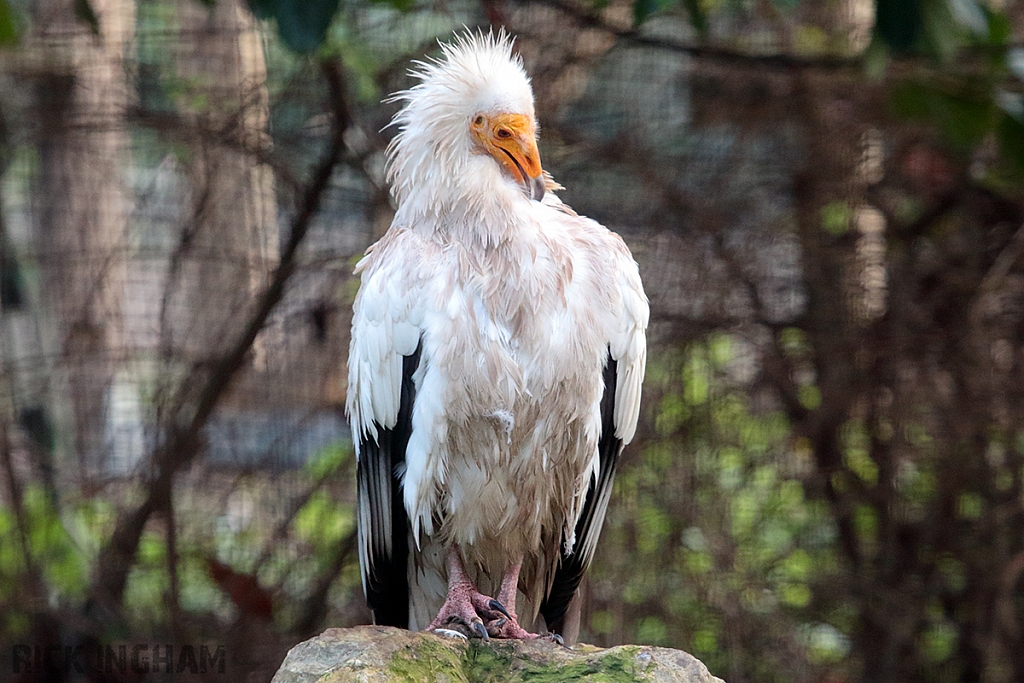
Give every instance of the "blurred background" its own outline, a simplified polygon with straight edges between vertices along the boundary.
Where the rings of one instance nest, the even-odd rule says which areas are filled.
[[[329,627],[368,623],[354,548],[354,460],[343,411],[353,263],[388,227],[393,211],[384,177],[385,126],[397,107],[381,98],[411,84],[406,69],[461,27],[507,26],[534,77],[544,165],[566,188],[562,199],[622,234],[638,259],[652,306],[649,360],[639,434],[624,454],[597,558],[587,578],[581,640],[596,644],[649,643],[686,649],[729,683],[1024,682],[1024,0],[126,0],[0,0],[0,679],[21,681],[268,681],[290,646]],[[157,673],[126,666],[119,648],[158,643]]]

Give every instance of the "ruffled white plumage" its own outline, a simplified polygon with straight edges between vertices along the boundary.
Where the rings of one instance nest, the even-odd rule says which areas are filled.
[[[614,390],[614,435],[628,444],[636,430],[646,355],[647,302],[635,262],[619,237],[593,221],[575,215],[550,194],[542,202],[530,201],[492,158],[474,152],[464,128],[478,110],[534,114],[529,82],[506,37],[467,34],[446,47],[443,61],[418,64],[419,84],[394,98],[405,105],[393,121],[401,128],[389,149],[391,181],[398,208],[392,228],[356,267],[363,281],[354,306],[347,408],[357,444],[395,426],[401,403],[403,357],[422,351],[413,380],[417,391],[404,463],[402,500],[409,519],[413,558],[408,569],[413,607],[410,627],[423,627],[437,608],[443,581],[439,547],[459,547],[484,590],[515,557],[529,556],[521,585],[544,588],[563,548],[573,549],[576,523],[588,491],[600,474],[601,394]],[[376,550],[390,551],[391,520],[374,519],[390,510],[375,510],[359,501],[360,560],[365,582]],[[600,498],[596,530],[582,541],[581,552],[592,557],[610,488]],[[609,354],[617,363],[616,386],[604,388],[601,371]],[[543,595],[527,595],[535,610]]]

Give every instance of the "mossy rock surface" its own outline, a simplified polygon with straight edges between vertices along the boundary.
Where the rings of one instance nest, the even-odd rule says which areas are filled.
[[[430,633],[416,633],[389,627],[365,626],[348,629],[329,629],[319,636],[295,646],[288,654],[271,683],[556,683],[566,681],[580,681],[586,683],[720,683],[699,660],[682,651],[659,647],[627,645],[606,649],[583,645],[567,648],[548,641],[492,641],[488,643],[447,638]]]

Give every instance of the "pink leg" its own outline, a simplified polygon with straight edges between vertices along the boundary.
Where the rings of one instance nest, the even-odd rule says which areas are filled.
[[[532,639],[540,637],[527,631],[518,624],[515,606],[518,587],[518,580],[522,562],[521,558],[509,568],[503,578],[497,599],[507,610],[507,619],[501,618],[487,624],[490,635],[497,638],[516,639]]]
[[[480,593],[466,574],[459,551],[453,549],[447,557],[448,581],[448,593],[445,601],[437,616],[426,629],[431,630],[461,625],[468,629],[468,635],[477,636],[485,640],[491,637],[504,638],[530,639],[539,637],[520,628],[515,617],[515,601],[521,560],[514,564],[503,577],[498,600]]]

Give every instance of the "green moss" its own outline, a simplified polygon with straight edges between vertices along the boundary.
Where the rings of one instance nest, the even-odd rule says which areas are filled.
[[[402,683],[438,683],[445,680],[454,683],[559,683],[566,681],[580,681],[584,683],[634,683],[644,680],[643,674],[649,665],[638,665],[636,657],[641,648],[625,647],[610,651],[585,652],[575,651],[532,652],[529,657],[517,653],[516,644],[472,641],[468,646],[460,644],[449,644],[426,635],[413,645],[396,653],[389,666],[394,681]]]
[[[514,663],[513,668],[517,677],[512,680],[534,683],[556,683],[562,681],[582,681],[588,683],[633,683],[644,679],[639,676],[643,671],[638,669],[635,658],[639,648],[631,648],[610,653],[590,655],[575,655],[568,661],[541,662],[522,659]],[[499,678],[474,679],[473,683],[489,683],[503,679]]]
[[[389,669],[394,676],[393,680],[397,683],[440,683],[445,680],[454,683],[472,683],[463,672],[463,658],[455,648],[435,637],[421,636],[409,647],[395,653],[389,665]]]

